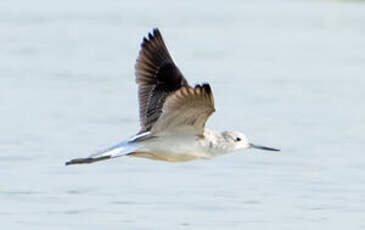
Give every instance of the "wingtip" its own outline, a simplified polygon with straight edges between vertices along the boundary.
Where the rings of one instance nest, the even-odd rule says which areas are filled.
[[[71,165],[74,164],[89,164],[95,162],[104,160],[113,158],[109,155],[106,156],[94,157],[79,158],[73,159],[67,162],[65,162],[65,166]]]
[[[203,83],[201,86],[204,91],[208,94],[212,94],[212,90],[209,83]]]
[[[77,159],[73,159],[69,161],[65,162],[65,166],[76,164],[92,163],[90,162],[92,162],[92,158],[75,158]]]
[[[153,35],[156,35],[157,36],[161,34],[158,27],[154,27],[152,30]]]
[[[152,40],[154,36],[154,35],[151,34],[151,33],[147,33],[149,34],[147,35],[149,40]]]
[[[210,83],[201,83],[203,84],[199,84],[195,85],[194,90],[198,89],[199,90],[203,91],[204,92],[208,95],[212,95],[212,90],[209,84]]]
[[[162,36],[158,28],[156,27],[152,29],[152,32],[149,32],[144,38],[143,36],[142,45],[143,47],[143,44],[147,43],[158,37],[162,37]]]

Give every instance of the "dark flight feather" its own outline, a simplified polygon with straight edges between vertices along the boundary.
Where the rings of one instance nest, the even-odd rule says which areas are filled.
[[[173,61],[164,42],[160,32],[157,28],[154,28],[152,34],[150,32],[147,37],[143,38],[143,40],[135,68],[136,74],[136,82],[138,85],[139,106],[141,129],[139,133],[150,131],[155,122],[157,121],[161,114],[163,105],[167,97],[168,96],[179,89],[183,86],[189,86],[188,83],[178,68]]]

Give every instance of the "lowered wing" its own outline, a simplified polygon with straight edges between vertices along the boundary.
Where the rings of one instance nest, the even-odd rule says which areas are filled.
[[[209,84],[203,84],[202,86],[198,85],[194,88],[188,87],[182,87],[167,98],[163,106],[161,115],[157,121],[153,126],[151,132],[152,135],[161,135],[171,133],[177,133],[179,132],[196,135],[203,135],[205,124],[210,115],[215,111],[213,95]]]

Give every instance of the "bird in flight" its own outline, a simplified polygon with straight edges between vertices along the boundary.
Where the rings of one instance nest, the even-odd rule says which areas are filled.
[[[141,129],[138,133],[129,139],[107,149],[91,155],[85,158],[78,158],[68,161],[65,165],[89,163],[124,156],[139,157],[165,161],[178,162],[200,159],[210,159],[230,152],[252,148],[273,151],[280,151],[278,149],[252,144],[243,133],[236,131],[230,131],[218,132],[205,127],[206,121],[215,110],[212,90],[209,84],[201,84],[194,87],[190,86],[174,62],[165,44],[159,29],[155,28],[148,36],[144,37],[135,67],[136,82],[138,86],[139,114]]]

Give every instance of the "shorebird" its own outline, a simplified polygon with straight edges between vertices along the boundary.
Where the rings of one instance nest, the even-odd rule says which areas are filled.
[[[138,86],[139,112],[141,129],[136,135],[116,145],[85,158],[79,158],[66,162],[66,165],[89,163],[124,156],[129,156],[147,158],[157,160],[176,162],[188,161],[198,159],[210,159],[230,152],[252,148],[273,151],[280,151],[278,149],[252,144],[243,133],[236,131],[228,131],[220,132],[211,130],[205,127],[206,121],[215,110],[213,96],[211,88],[207,83],[191,87],[174,62],[170,54],[159,30],[156,28],[143,39],[135,67],[136,82]]]

